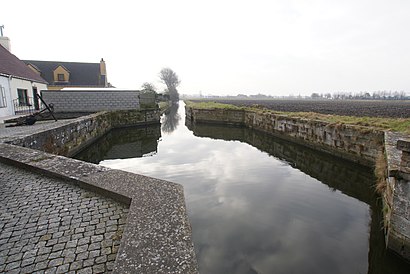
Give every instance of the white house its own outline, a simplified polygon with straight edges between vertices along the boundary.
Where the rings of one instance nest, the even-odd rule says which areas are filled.
[[[35,94],[47,89],[47,82],[38,74],[37,74],[22,61],[14,55],[4,46],[0,42],[0,120],[8,116],[12,116],[23,112],[29,109],[34,111],[41,106],[36,97]]]

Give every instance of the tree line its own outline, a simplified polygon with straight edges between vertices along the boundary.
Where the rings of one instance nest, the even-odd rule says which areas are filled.
[[[410,99],[410,97],[405,95],[407,94],[403,91],[377,91],[373,92],[358,92],[354,93],[350,92],[337,92],[332,94],[330,93],[312,93],[311,96],[312,99],[334,99],[338,100],[339,99],[344,100],[348,99],[363,100],[403,100]]]

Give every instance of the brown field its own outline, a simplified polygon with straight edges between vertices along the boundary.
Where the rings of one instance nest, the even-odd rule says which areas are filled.
[[[288,100],[284,99],[260,100],[213,99],[211,100],[194,100],[197,101],[211,101],[239,106],[250,106],[259,105],[272,110],[290,112],[313,112],[325,114],[342,115],[346,116],[369,117],[403,118],[410,118],[410,100],[405,101],[395,100],[314,100]]]

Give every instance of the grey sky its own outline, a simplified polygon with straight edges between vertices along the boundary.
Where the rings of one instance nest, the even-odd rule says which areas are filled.
[[[139,1],[84,1],[72,0],[68,2],[17,0],[1,3],[0,25],[5,24],[4,34],[11,39],[12,52],[21,59],[98,62],[102,56],[107,62],[108,80],[117,87],[139,88],[143,82],[152,82],[160,89],[164,88],[159,82],[158,74],[162,67],[171,67],[181,78],[180,93],[225,94],[254,94],[259,92],[274,95],[306,95],[317,92],[396,90],[410,92],[410,0],[323,0],[225,1],[161,0]]]

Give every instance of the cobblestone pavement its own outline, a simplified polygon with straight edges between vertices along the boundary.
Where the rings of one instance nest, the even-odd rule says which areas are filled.
[[[22,169],[0,163],[0,273],[101,273],[110,272],[113,268],[128,210],[126,206],[61,180],[26,171]]]

